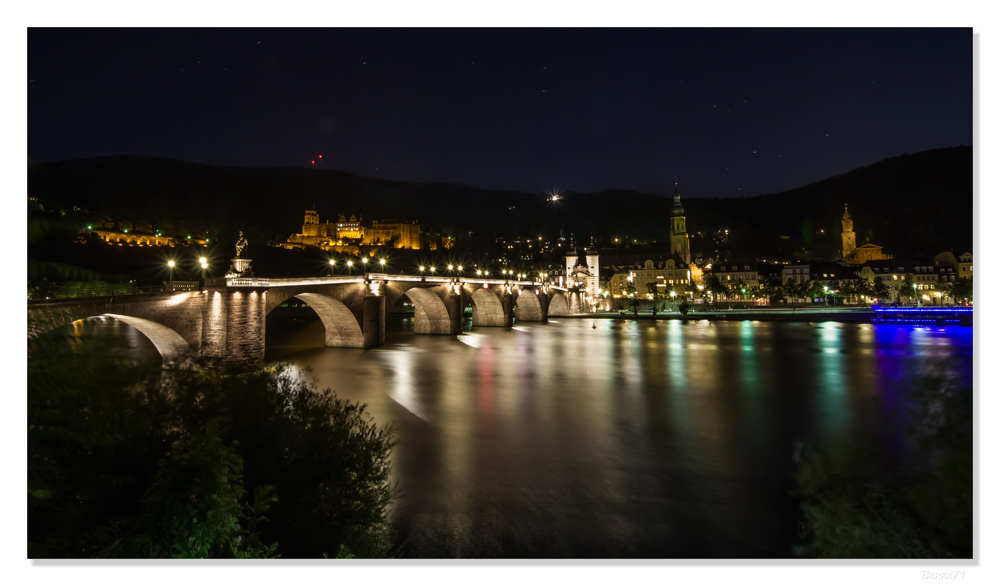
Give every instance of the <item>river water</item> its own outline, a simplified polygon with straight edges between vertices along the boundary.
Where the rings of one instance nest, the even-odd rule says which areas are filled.
[[[326,348],[320,320],[268,317],[266,361],[288,362],[343,398],[366,403],[376,422],[395,427],[394,476],[403,492],[392,514],[405,557],[676,558],[778,558],[791,556],[797,533],[797,505],[790,496],[792,455],[797,441],[828,442],[846,438],[881,438],[906,378],[945,356],[972,383],[972,328],[820,323],[596,320],[568,318],[504,328],[471,328],[461,336],[414,336],[412,318],[389,317],[385,347],[367,350]],[[156,359],[155,349],[133,328],[112,320],[88,320],[79,334],[117,338],[139,356]]]

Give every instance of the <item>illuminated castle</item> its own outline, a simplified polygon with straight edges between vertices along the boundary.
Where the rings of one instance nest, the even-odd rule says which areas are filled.
[[[322,249],[343,251],[347,249],[356,252],[359,246],[368,246],[421,249],[421,234],[419,222],[384,222],[374,221],[369,229],[362,226],[362,219],[353,215],[348,218],[341,214],[336,223],[328,221],[320,224],[318,211],[306,210],[301,233],[290,235],[286,242],[276,245],[285,248],[296,248],[317,247]]]

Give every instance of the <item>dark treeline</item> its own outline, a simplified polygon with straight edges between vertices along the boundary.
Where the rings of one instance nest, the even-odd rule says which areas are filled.
[[[397,491],[389,482],[392,430],[377,427],[362,406],[338,399],[333,390],[316,390],[290,369],[280,366],[249,374],[167,371],[144,367],[92,342],[81,348],[53,333],[37,341],[28,354],[28,558],[301,557],[385,557],[395,555],[387,511]]]
[[[29,190],[48,210],[71,209],[74,204],[103,215],[166,226],[173,232],[200,231],[213,238],[234,238],[235,230],[245,229],[256,243],[273,244],[300,230],[304,209],[318,209],[321,221],[335,221],[338,214],[363,216],[366,221],[378,219],[419,220],[426,231],[463,237],[537,233],[552,237],[573,232],[579,242],[588,242],[592,232],[597,241],[608,245],[614,235],[647,240],[666,240],[672,201],[669,193],[654,195],[616,189],[586,194],[568,192],[554,205],[545,195],[473,188],[455,184],[422,184],[371,179],[331,170],[276,168],[223,168],[154,158],[122,156],[29,165]],[[972,248],[972,147],[954,147],[896,157],[787,192],[752,197],[683,199],[690,234],[728,228],[731,236],[730,248],[753,255],[773,255],[811,248],[821,253],[839,249],[840,220],[845,203],[849,204],[861,245],[868,236],[896,258],[932,255],[954,247],[956,254]]]

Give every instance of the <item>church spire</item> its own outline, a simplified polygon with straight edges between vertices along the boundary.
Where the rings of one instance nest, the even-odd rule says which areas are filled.
[[[671,229],[670,244],[671,254],[677,254],[686,264],[690,264],[689,241],[686,228],[686,220],[684,214],[684,209],[680,201],[680,194],[678,185],[675,178],[675,183],[674,200],[671,217]]]

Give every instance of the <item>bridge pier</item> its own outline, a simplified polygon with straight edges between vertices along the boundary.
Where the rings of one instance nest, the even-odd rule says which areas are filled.
[[[541,307],[541,316],[542,316],[540,321],[544,322],[548,321],[549,312],[549,308],[550,298],[548,293],[543,290],[543,292],[537,296],[539,302]]]
[[[514,322],[513,300],[513,296],[510,289],[506,289],[501,296],[501,301],[503,312],[503,327],[512,327]]]
[[[363,348],[369,348],[384,345],[385,341],[385,331],[386,297],[373,294],[368,294],[363,297],[362,320]]]
[[[254,370],[263,366],[264,358],[264,342],[266,323],[266,289],[245,288],[237,290],[230,290],[227,300],[225,334],[225,352],[222,358],[222,365],[237,370]]]
[[[458,335],[462,333],[462,327],[464,308],[462,295],[460,290],[456,293],[454,289],[450,289],[446,297],[445,302],[449,318],[449,329],[448,334],[453,335]]]
[[[567,292],[569,310],[570,314],[575,314],[582,313],[583,309],[582,304],[581,294],[579,290],[572,290]]]

